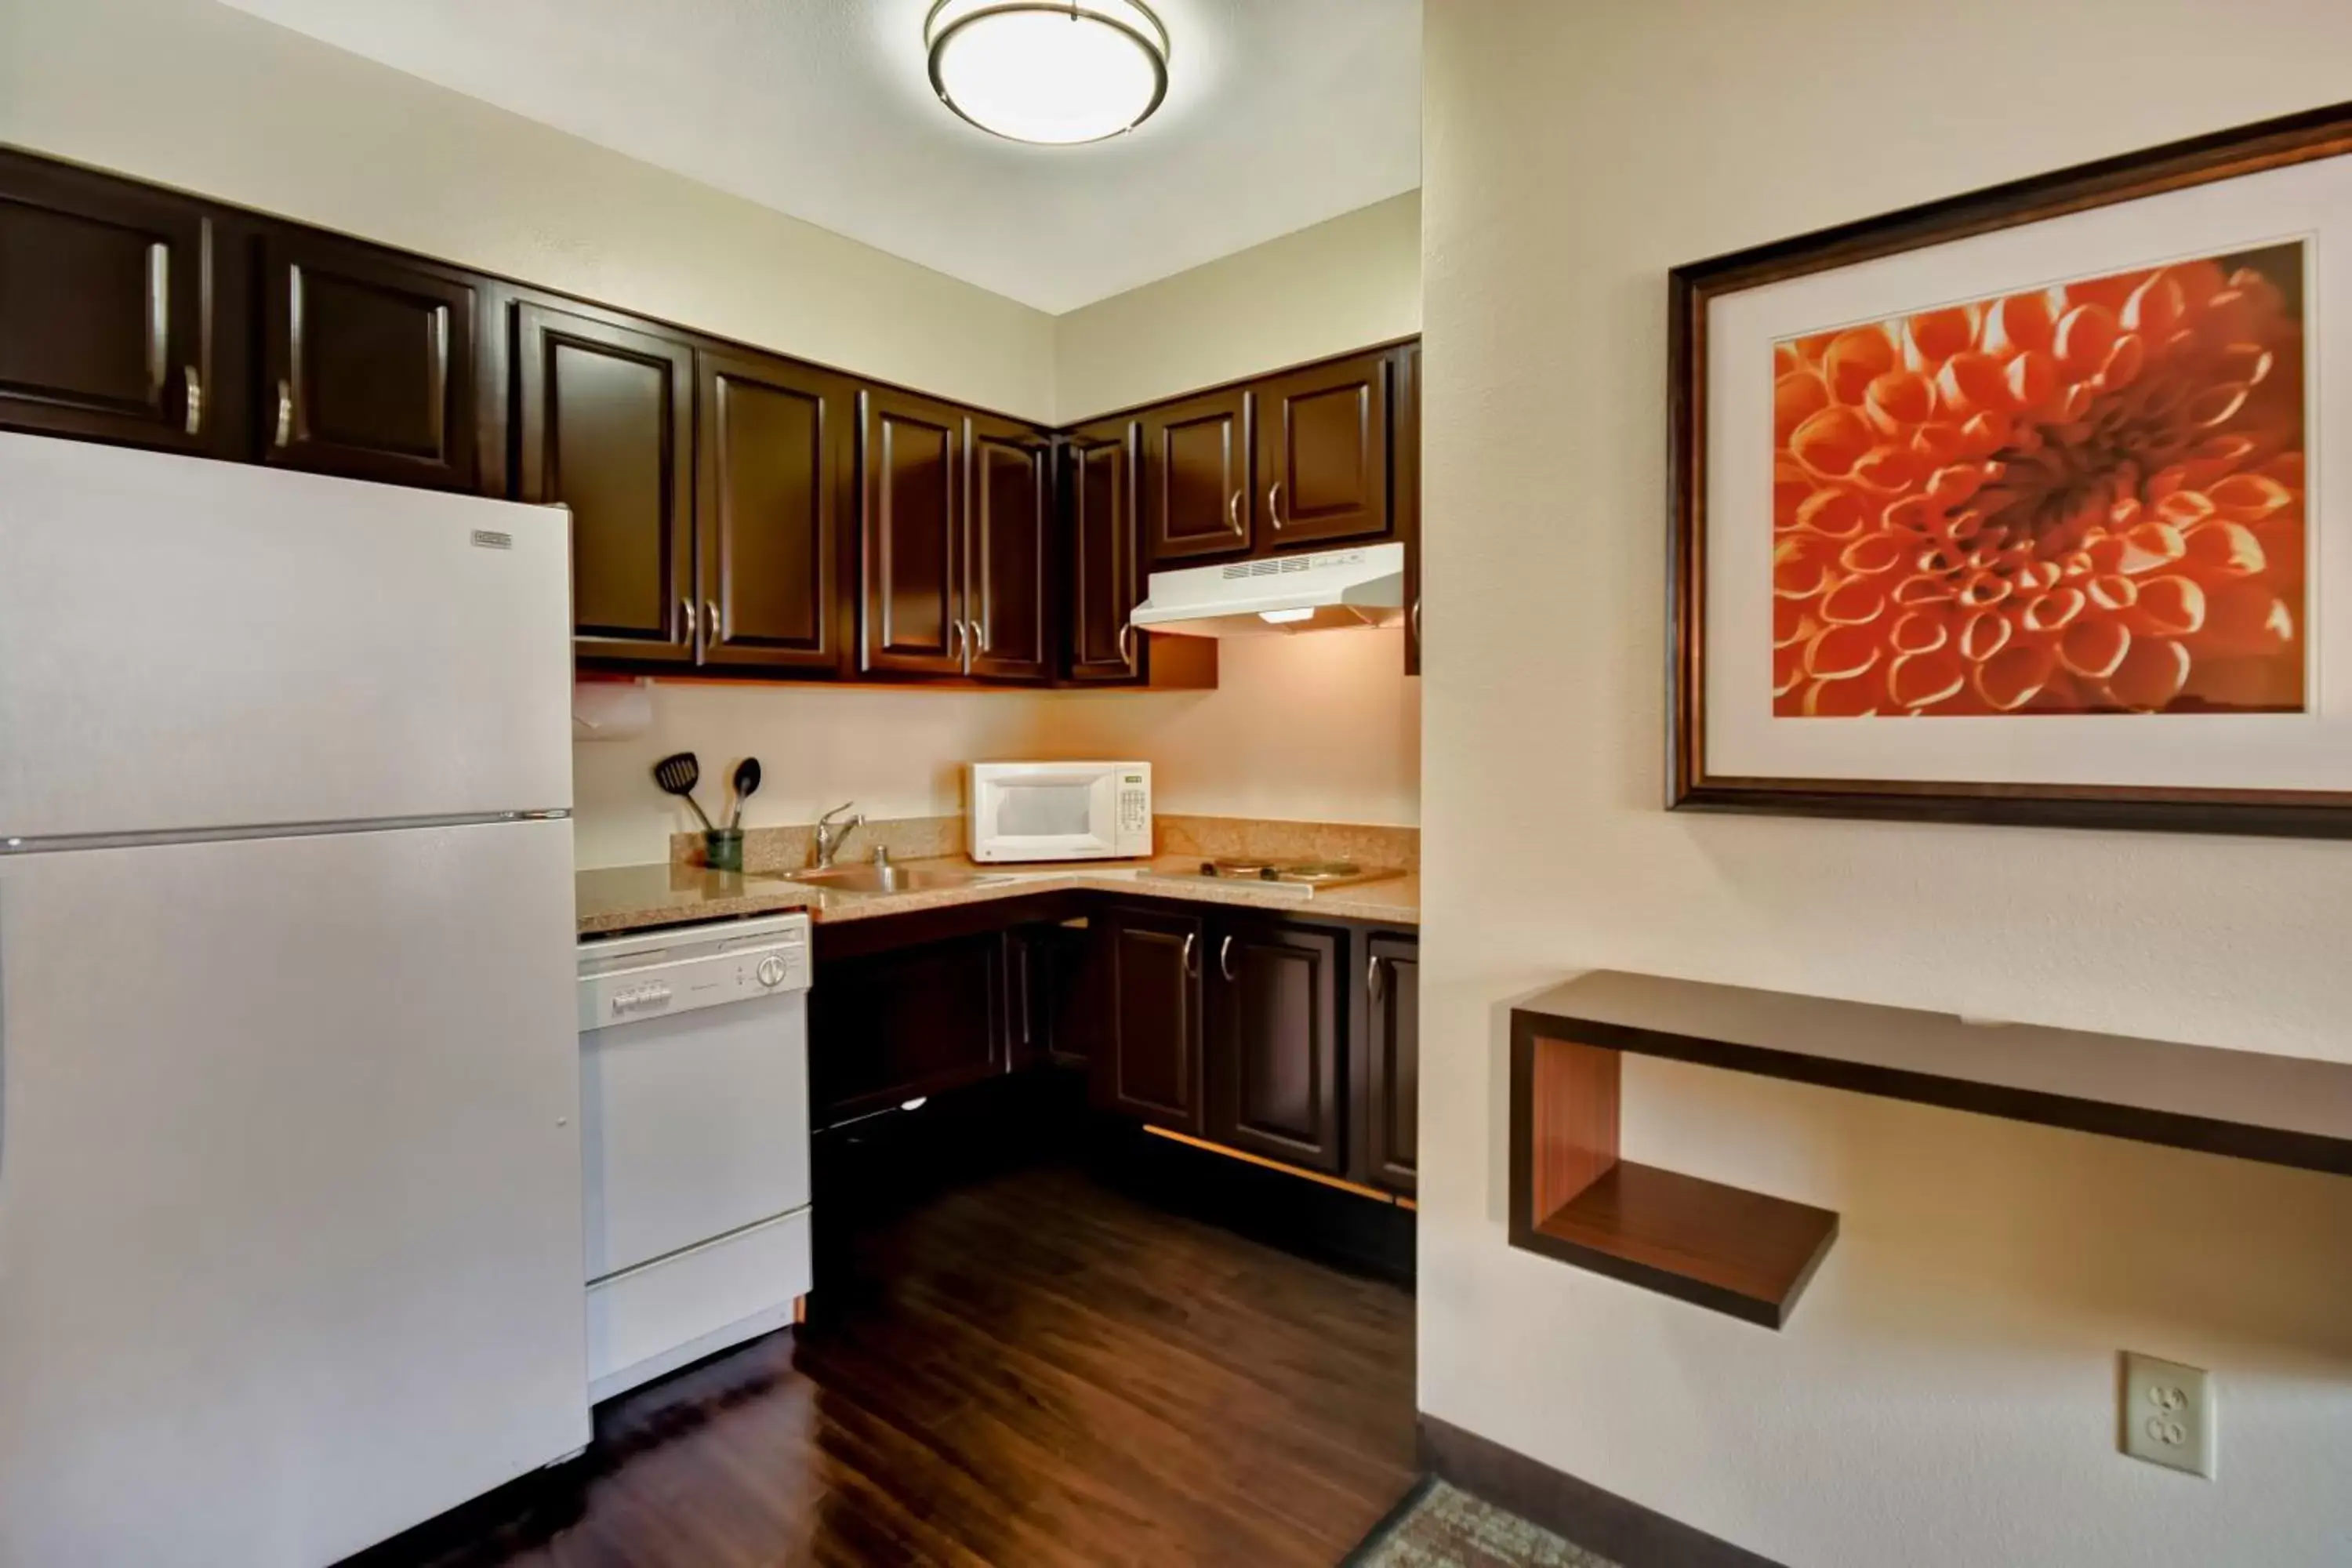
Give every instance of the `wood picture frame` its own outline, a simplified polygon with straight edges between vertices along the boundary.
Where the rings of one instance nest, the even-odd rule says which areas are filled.
[[[1915,707],[1900,712],[1928,715],[1900,725],[1874,708],[1845,716],[1809,705],[1828,686],[1780,663],[1777,576],[1739,577],[1738,595],[1760,597],[1776,651],[1757,675],[1708,650],[1728,634],[1710,620],[1710,570],[1719,601],[1732,548],[1754,554],[1756,530],[1731,544],[1725,487],[1734,461],[1777,482],[1795,447],[1780,434],[1766,447],[1735,451],[1709,445],[1753,421],[1748,407],[1761,387],[1764,427],[1772,429],[1784,350],[1867,328],[1887,331],[1901,371],[1928,313],[1969,311],[1982,347],[1991,312],[2009,293],[2046,293],[2052,313],[2063,309],[2064,290],[2112,283],[2120,288],[2191,266],[2211,268],[2253,252],[2250,247],[2208,246],[2200,232],[2215,199],[2191,192],[2352,154],[2352,103],[2325,108],[2037,176],[1679,267],[1669,273],[1669,451],[1671,524],[1668,806],[1677,809],[2316,837],[2352,837],[2352,775],[2341,741],[2352,738],[2352,678],[2330,685],[2319,648],[2352,650],[2352,595],[2338,595],[2324,574],[2330,559],[2352,564],[2352,533],[2340,527],[2320,553],[2325,520],[2315,488],[2308,502],[2300,478],[2307,458],[2315,482],[2339,457],[2352,474],[2352,442],[2326,443],[2325,419],[2352,398],[2318,399],[2322,363],[2352,374],[2352,291],[2322,293],[2343,278],[2319,272],[2316,258],[2351,249],[2317,228],[2264,245],[2298,247],[2294,262],[2310,292],[2294,294],[2294,580],[2277,604],[2290,615],[2292,651],[2269,651],[2279,701],[2232,708],[2183,691],[2153,708],[2123,700],[2112,687],[2063,674],[2052,678],[2077,704],[1994,709],[1986,704],[2014,693],[1987,684],[1983,666],[1960,665],[1969,682],[1948,716]],[[2178,247],[2114,253],[2147,258],[2100,277],[2092,263],[2020,272],[2032,246],[2061,254],[2084,224],[2135,225],[2143,236],[2158,231],[2149,197],[2181,202],[2192,217]],[[1872,278],[1853,314],[1801,319],[1807,337],[1769,338],[1751,325],[1710,335],[1721,311],[1783,285],[1810,290],[1817,311],[1842,279]],[[2070,747],[2076,775],[1966,776],[1906,764],[1902,749],[1931,744],[1947,759],[1990,737],[2007,768],[2011,751]],[[1984,258],[1987,246],[2008,246],[2010,276],[1971,291],[1888,295],[1887,267],[1965,275],[1964,255]],[[1815,733],[1843,745],[1859,735],[1889,748],[1861,769],[1748,765],[1745,753],[1804,752]],[[2239,763],[2227,756],[2202,757],[2210,738],[2231,749],[2250,721],[2263,729],[2267,772],[2224,777]],[[2111,740],[2185,762],[2179,776],[2126,776],[2139,763],[2101,760]],[[1765,342],[1775,353],[1749,387],[1745,357],[1738,362],[1738,384],[1721,373],[1729,355]],[[1758,500],[1772,524],[1763,558],[1777,570],[1785,519],[1767,487]],[[2352,177],[2352,160],[2294,179]],[[2294,195],[2273,182],[2263,199],[2294,209]],[[1985,454],[1988,472],[2001,473],[2010,447]],[[1735,690],[1742,714],[1726,718],[1725,690]],[[1802,685],[1803,717],[1787,706],[1790,691]],[[1929,406],[1942,412],[1941,384],[1930,377]],[[1745,603],[1720,611],[1725,620],[1757,613]],[[2192,661],[2178,641],[2169,647],[2185,673]],[[1757,506],[1738,491],[1743,518]],[[2105,247],[2151,242],[2102,238]],[[2319,749],[2299,754],[2299,736]],[[2075,227],[2034,230],[2069,219]],[[2017,413],[2017,428],[2037,416]],[[1770,692],[1760,711],[1752,698]]]

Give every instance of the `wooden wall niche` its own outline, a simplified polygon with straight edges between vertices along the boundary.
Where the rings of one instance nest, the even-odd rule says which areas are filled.
[[[1522,1013],[1513,1019],[1509,1239],[1512,1245],[1768,1327],[1780,1329],[1837,1235],[1838,1217],[1833,1212],[1620,1158],[1622,1051],[1552,1036]]]

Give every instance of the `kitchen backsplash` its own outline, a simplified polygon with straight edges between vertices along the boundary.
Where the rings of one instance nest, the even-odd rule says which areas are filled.
[[[925,858],[961,853],[964,841],[964,821],[961,816],[873,820],[865,822],[841,842],[835,858],[842,864],[868,860],[877,846],[887,847],[894,859]],[[746,829],[742,869],[750,873],[800,870],[814,864],[814,825],[796,825]],[[668,858],[674,863],[699,863],[703,854],[703,835],[698,831],[671,835]]]
[[[1143,759],[1154,764],[1155,805],[1162,814],[1412,826],[1419,818],[1420,681],[1402,675],[1402,634],[1392,630],[1229,639],[1221,651],[1221,689],[1189,693],[939,690],[775,684],[656,683],[653,728],[636,740],[575,744],[575,862],[583,868],[659,862],[692,817],[650,781],[652,763],[671,751],[695,750],[702,764],[701,805],[723,821],[726,780],[739,757],[759,756],[766,780],[744,815],[751,831],[807,823],[846,800],[877,820],[952,816],[962,809],[961,766],[969,760]]]
[[[1295,821],[1157,814],[1154,820],[1154,855],[1197,857],[1203,858],[1255,857],[1355,861],[1360,864],[1418,871],[1420,834],[1418,828]],[[964,851],[964,820],[959,816],[867,821],[842,843],[836,858],[843,864],[870,859],[876,846],[887,847],[895,860],[958,855]],[[813,864],[813,827],[803,825],[746,830],[743,869],[748,872],[793,871]],[[698,863],[704,851],[701,833],[674,833],[668,842],[670,861],[680,864]]]

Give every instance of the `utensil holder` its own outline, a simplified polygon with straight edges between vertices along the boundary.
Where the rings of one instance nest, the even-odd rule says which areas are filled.
[[[715,870],[741,872],[744,832],[739,827],[709,830],[704,834],[706,867]]]

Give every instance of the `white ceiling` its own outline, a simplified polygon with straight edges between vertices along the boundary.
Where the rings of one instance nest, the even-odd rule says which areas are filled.
[[[1171,34],[1171,87],[1161,110],[1135,133],[1087,147],[1044,148],[1010,143],[965,125],[930,95],[920,39],[927,0],[227,0],[237,8],[1052,312],[1061,312],[1418,186],[1421,0],[1151,0]]]

